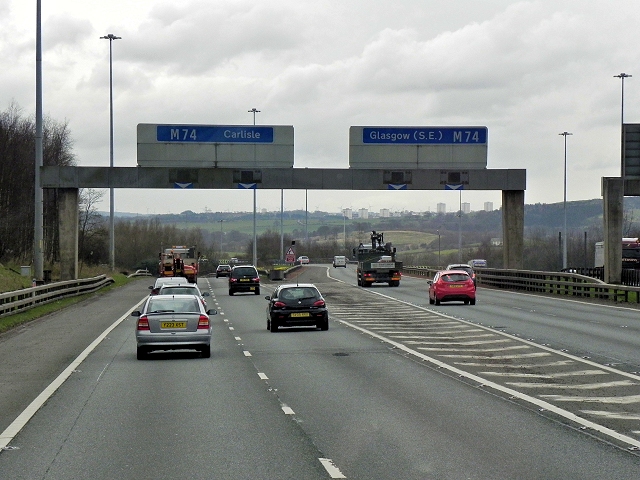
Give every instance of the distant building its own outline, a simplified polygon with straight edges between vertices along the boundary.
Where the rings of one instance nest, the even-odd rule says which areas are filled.
[[[380,210],[380,217],[385,218],[391,217],[389,209],[385,208],[384,208]]]
[[[369,218],[369,214],[368,209],[364,208],[363,208],[359,210],[359,218],[363,219],[367,219]]]
[[[446,213],[446,203],[437,203],[437,213]]]
[[[488,212],[492,212],[493,210],[493,202],[489,202],[484,202],[484,211]]]
[[[348,208],[346,208],[342,210],[343,215],[348,219],[352,219],[353,218],[353,214],[352,209]]]
[[[463,213],[468,214],[470,213],[470,203],[466,202],[463,202],[461,205],[461,209]]]

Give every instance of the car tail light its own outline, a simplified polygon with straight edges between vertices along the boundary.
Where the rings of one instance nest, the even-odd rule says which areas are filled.
[[[276,301],[273,306],[276,308],[282,308],[286,306],[286,304],[282,302],[278,301]]]
[[[254,282],[259,283],[260,279],[259,277],[256,277],[251,280]]]
[[[148,318],[146,315],[142,315],[144,316],[139,317],[137,324],[137,330],[150,330],[149,324],[148,322]]]
[[[209,327],[209,317],[205,315],[200,315],[198,322],[198,329],[208,329]]]
[[[232,283],[233,283],[237,282],[237,279],[232,277],[231,276],[229,281]]]
[[[316,307],[324,307],[325,305],[325,304],[324,300],[318,300],[314,302],[313,306]]]

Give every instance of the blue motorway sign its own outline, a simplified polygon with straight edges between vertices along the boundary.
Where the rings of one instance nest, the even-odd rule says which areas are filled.
[[[362,142],[365,144],[430,144],[445,145],[449,144],[456,145],[487,145],[488,132],[487,127],[370,127],[363,127]]]
[[[273,127],[261,126],[213,126],[191,125],[158,125],[156,131],[156,138],[158,142],[183,143],[273,143],[274,139],[274,131]]]

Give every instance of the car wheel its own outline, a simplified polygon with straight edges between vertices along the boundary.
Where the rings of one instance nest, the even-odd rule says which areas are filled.
[[[471,299],[470,302],[471,305],[476,305],[476,299]]]
[[[256,288],[255,293],[257,295],[261,294],[260,293],[260,288]]]
[[[211,350],[210,345],[203,346],[200,350],[202,358],[210,358],[211,354]]]
[[[433,305],[434,303],[434,298],[433,300],[430,296],[429,299],[429,304]]]
[[[277,332],[278,330],[278,326],[276,321],[275,320],[271,320],[270,325],[270,332]]]
[[[270,321],[271,320],[267,319],[267,330],[270,330]]]
[[[140,346],[138,347],[137,348],[137,359],[139,360],[143,360],[147,358],[147,352],[145,348]]]
[[[435,301],[435,305],[440,305],[441,303],[440,301],[436,296]]]
[[[469,299],[465,299],[464,301],[464,305],[469,305]]]
[[[328,318],[325,318],[321,323],[317,325],[322,331],[327,331],[329,328],[329,323]]]
[[[232,296],[234,295],[234,291],[230,289],[229,291],[229,295]]]

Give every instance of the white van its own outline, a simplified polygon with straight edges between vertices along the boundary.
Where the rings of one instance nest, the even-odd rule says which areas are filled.
[[[347,267],[347,261],[346,256],[334,256],[333,261],[333,266],[334,268],[339,267]]]

